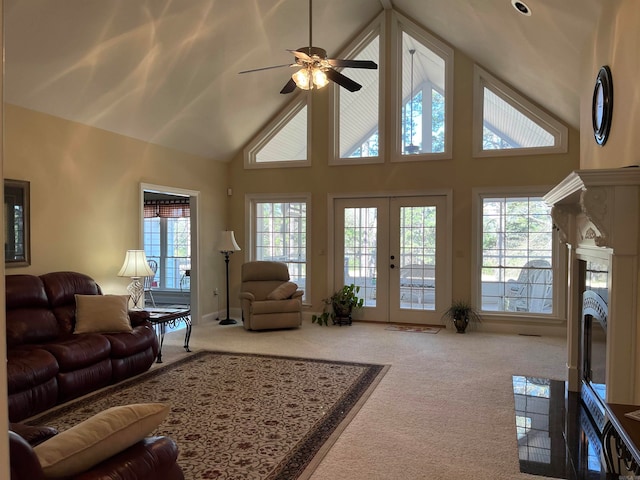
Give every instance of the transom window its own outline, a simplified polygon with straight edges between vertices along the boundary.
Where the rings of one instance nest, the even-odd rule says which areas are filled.
[[[245,150],[245,168],[270,168],[280,166],[305,166],[310,164],[309,157],[309,118],[308,95],[302,95],[286,108],[282,115],[268,125]]]
[[[563,153],[567,151],[567,128],[527,100],[521,95],[484,70],[476,66],[475,70],[474,103],[474,156],[515,155],[549,153]]]
[[[306,292],[307,282],[307,232],[308,218],[307,214],[308,198],[251,198],[250,205],[252,226],[251,230],[252,259],[257,260],[279,261],[287,264],[291,280]]]

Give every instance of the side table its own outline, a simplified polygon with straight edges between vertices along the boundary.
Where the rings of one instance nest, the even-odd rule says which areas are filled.
[[[149,321],[153,324],[155,330],[160,339],[159,348],[156,363],[162,363],[162,349],[165,332],[167,326],[174,328],[178,326],[183,321],[186,327],[184,347],[187,352],[190,352],[189,343],[192,325],[190,312],[190,308],[165,308],[159,307],[157,308],[144,308],[150,315]]]

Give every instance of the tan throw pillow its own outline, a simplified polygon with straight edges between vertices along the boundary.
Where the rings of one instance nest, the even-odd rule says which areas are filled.
[[[80,295],[76,294],[76,321],[74,333],[104,333],[131,332],[132,329],[128,313],[128,304],[129,296],[125,295]]]
[[[287,282],[280,285],[270,293],[266,296],[268,300],[281,300],[286,299],[290,297],[296,292],[298,288],[297,284],[291,282]]]
[[[133,445],[147,436],[167,417],[170,409],[169,405],[158,403],[134,404],[109,408],[34,447],[34,451],[38,458],[46,477],[55,478],[77,475]]]

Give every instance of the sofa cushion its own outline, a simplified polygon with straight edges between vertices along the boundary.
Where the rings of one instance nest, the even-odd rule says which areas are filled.
[[[26,347],[24,348],[15,348],[7,350],[7,377],[8,393],[10,394],[22,391],[44,383],[55,377],[59,370],[59,366],[54,356],[49,352],[43,349]]]
[[[149,434],[166,418],[170,409],[168,405],[159,403],[148,403],[112,407],[64,431],[35,447],[34,450],[46,476],[54,478],[75,475],[85,471],[140,441]]]
[[[109,357],[110,353],[110,344],[108,340],[105,336],[98,334],[83,334],[79,335],[71,335],[54,343],[45,344],[41,347],[50,352],[56,359],[60,367],[60,371],[71,371],[83,368],[97,363]]]
[[[256,301],[251,304],[251,312],[253,315],[287,313],[299,313],[301,309],[300,298],[294,299],[287,299],[279,301],[272,301],[268,300],[262,301]]]
[[[83,295],[75,294],[76,306],[76,315],[74,331],[75,334],[88,333],[98,333],[131,332],[132,329],[128,313],[128,306],[129,296],[125,295]]]
[[[39,277],[42,281],[52,310],[57,319],[63,333],[72,333],[74,324],[76,303],[75,300],[75,294],[89,295],[98,295],[102,294],[101,289],[91,277],[77,272],[63,272],[46,273]]]
[[[5,279],[6,305],[6,341],[9,348],[25,344],[34,344],[51,341],[59,336],[61,331],[56,318],[50,308],[43,284],[39,277],[31,275],[7,275]]]
[[[267,300],[283,300],[288,298],[295,293],[298,289],[297,283],[289,282],[285,282],[277,287],[267,295]]]
[[[110,355],[112,359],[117,358],[124,358],[143,351],[151,347],[157,349],[156,345],[157,341],[155,333],[150,325],[137,326],[129,333],[108,333],[104,335],[111,344],[111,351]]]

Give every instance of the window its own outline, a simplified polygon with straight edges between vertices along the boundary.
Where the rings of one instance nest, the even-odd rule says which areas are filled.
[[[277,198],[256,198],[250,198],[251,223],[251,243],[252,249],[251,256],[253,260],[263,260],[284,262],[288,267],[291,280],[307,293],[307,248],[308,198],[293,197]]]
[[[398,120],[396,150],[400,155],[397,159],[402,161],[413,160],[423,160],[427,158],[450,158],[450,125],[452,101],[447,101],[447,92],[452,92],[453,66],[453,52],[451,48],[429,35],[401,15],[397,15],[398,34],[395,39],[398,45],[398,81],[396,110]]]
[[[481,224],[479,248],[480,252],[480,307],[483,312],[502,312],[510,314],[557,315],[557,309],[554,301],[557,296],[557,289],[554,283],[555,273],[558,269],[557,248],[549,207],[540,196],[530,196],[521,193],[509,195],[479,194]]]
[[[189,291],[189,286],[191,262],[190,206],[188,197],[176,197],[170,200],[145,200],[144,209],[144,249],[148,260],[155,260],[158,265],[156,275],[152,281],[152,287],[164,290],[170,290]]]
[[[372,60],[378,64],[378,69],[368,69],[346,68],[342,73],[362,86],[359,91],[351,92],[334,84],[333,89],[335,95],[334,108],[335,129],[333,133],[334,153],[335,160],[333,164],[372,162],[382,161],[382,140],[380,134],[383,130],[381,124],[381,97],[380,78],[382,70],[381,61],[382,25],[382,15],[376,19],[365,33],[357,38],[347,50],[338,56],[342,58],[361,60]]]
[[[476,66],[474,74],[474,156],[514,155],[552,153],[565,153],[567,149],[567,128],[484,70]]]
[[[289,167],[296,166],[305,166],[310,164],[308,152],[309,124],[309,109],[307,104],[308,96],[303,95],[287,107],[284,113],[268,125],[245,150],[245,168],[259,168],[285,166]]]

